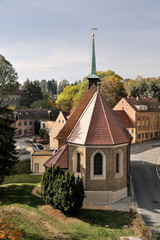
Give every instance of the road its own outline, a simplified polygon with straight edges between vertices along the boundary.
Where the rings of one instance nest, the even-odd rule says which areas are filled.
[[[156,165],[160,163],[160,140],[156,141],[148,142],[132,145],[131,150],[131,172],[135,193],[137,202],[139,210],[146,224],[150,226],[154,229],[156,225],[160,225],[160,179],[157,173],[160,172],[160,165]]]

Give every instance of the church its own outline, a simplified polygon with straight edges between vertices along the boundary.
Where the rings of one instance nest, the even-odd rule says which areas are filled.
[[[45,162],[44,166],[49,167],[57,163],[64,169],[68,169],[76,175],[74,176],[80,176],[83,181],[86,197],[83,204],[107,205],[127,196],[128,196],[130,185],[130,145],[132,138],[126,129],[122,124],[99,90],[98,85],[99,78],[96,73],[96,68],[95,45],[94,34],[92,34],[92,50],[91,57],[90,74],[87,78],[89,82],[89,88],[87,92],[64,126],[58,134],[56,138],[58,140],[59,150]]]

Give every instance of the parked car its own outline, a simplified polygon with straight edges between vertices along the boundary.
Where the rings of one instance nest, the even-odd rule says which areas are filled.
[[[27,140],[26,138],[25,143],[29,143],[29,144],[34,142],[35,141],[31,138],[28,139]]]
[[[33,149],[36,150],[43,150],[45,148],[40,144],[34,143],[33,145]]]

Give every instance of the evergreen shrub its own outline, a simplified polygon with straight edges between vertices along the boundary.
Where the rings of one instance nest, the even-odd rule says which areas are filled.
[[[70,212],[76,212],[82,207],[84,198],[85,196],[82,179],[79,177],[76,178],[68,169],[67,171],[60,169],[61,168],[57,164],[54,166],[46,169],[46,170],[43,175],[41,185],[41,195],[44,200],[47,204],[49,204],[55,208],[67,213]]]

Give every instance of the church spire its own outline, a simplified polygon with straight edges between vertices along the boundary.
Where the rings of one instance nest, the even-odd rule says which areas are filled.
[[[95,34],[93,32],[92,37],[92,48],[91,57],[90,70],[90,74],[87,78],[89,81],[89,88],[91,87],[93,83],[97,86],[97,82],[99,79],[99,78],[96,73],[96,62],[95,49],[95,45],[94,38]]]

